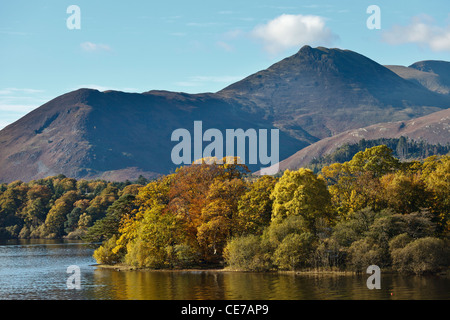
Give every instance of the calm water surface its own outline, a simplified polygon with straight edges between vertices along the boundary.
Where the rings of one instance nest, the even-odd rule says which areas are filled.
[[[450,300],[450,277],[424,277],[381,274],[381,290],[370,290],[365,286],[368,275],[354,276],[332,276],[328,275],[314,276],[268,273],[220,272],[205,271],[193,272],[145,271],[116,271],[112,269],[102,269],[95,267],[95,260],[91,257],[94,250],[90,245],[75,242],[35,241],[30,240],[0,243],[0,299],[14,300],[23,299],[32,300],[65,299],[100,300],[110,299],[119,300],[140,299],[151,300],[217,299],[262,300],[277,299],[281,300],[324,299],[417,299]],[[68,289],[66,283],[69,275],[66,268],[71,265],[78,265],[81,271],[81,290]]]

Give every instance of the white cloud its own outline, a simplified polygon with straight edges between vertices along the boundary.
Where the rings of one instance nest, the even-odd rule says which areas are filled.
[[[10,104],[5,104],[0,101],[0,111],[10,112],[15,113],[21,113],[19,114],[27,113],[33,110],[39,106],[40,105],[36,105]]]
[[[110,50],[112,50],[110,46],[105,44],[88,42],[84,42],[80,44],[80,46],[84,51],[89,52],[112,51]]]
[[[41,90],[25,88],[2,88],[4,89],[0,89],[0,94],[1,96],[5,95],[18,94],[31,94],[44,92]]]
[[[428,47],[434,51],[450,51],[450,24],[444,27],[434,25],[434,21],[432,17],[426,15],[423,15],[412,18],[410,23],[406,26],[395,25],[390,30],[383,32],[383,40],[390,44],[397,45],[409,43],[417,44],[422,47]]]
[[[26,114],[48,101],[43,90],[24,88],[16,88],[10,87],[8,88],[0,88],[0,129],[15,121]]]
[[[276,54],[288,49],[305,45],[328,45],[335,41],[338,37],[326,26],[324,17],[312,15],[295,15],[283,14],[265,24],[256,26],[251,33],[253,37],[263,42],[265,50],[272,54]]]

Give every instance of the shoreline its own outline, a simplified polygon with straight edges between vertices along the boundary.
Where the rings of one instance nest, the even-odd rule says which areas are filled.
[[[259,271],[252,271],[236,269],[232,269],[227,267],[221,268],[194,268],[172,269],[156,269],[135,267],[122,264],[113,265],[101,264],[93,264],[92,266],[102,269],[108,269],[121,272],[122,271],[135,271],[180,273],[184,272],[197,273],[205,272],[204,273],[212,272],[210,273],[245,273],[278,274],[295,275],[318,276],[347,276],[366,275],[366,272],[360,272],[344,270],[322,270],[318,269],[304,270],[281,270]],[[443,270],[433,274],[415,275],[418,276],[441,276],[443,277],[450,276],[450,269],[448,270]],[[391,269],[387,269],[381,272],[384,274],[402,274]]]

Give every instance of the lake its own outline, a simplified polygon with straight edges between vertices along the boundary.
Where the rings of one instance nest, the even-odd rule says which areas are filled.
[[[327,300],[332,299],[359,300],[418,299],[445,300],[450,299],[450,277],[426,276],[407,276],[381,273],[381,289],[368,290],[365,282],[370,275],[300,275],[277,273],[258,273],[203,271],[117,271],[113,269],[104,269],[96,267],[92,254],[94,249],[91,245],[75,242],[65,242],[49,240],[18,240],[0,243],[0,299],[5,300],[273,300]],[[67,280],[74,273],[67,273],[67,268],[72,265],[78,266],[80,273],[80,289],[68,289]]]

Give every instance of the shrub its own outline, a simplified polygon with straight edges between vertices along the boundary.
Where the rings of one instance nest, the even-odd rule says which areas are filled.
[[[123,252],[121,251],[114,253],[112,249],[116,246],[117,237],[115,234],[113,237],[104,242],[102,246],[101,246],[95,250],[93,256],[97,262],[97,263],[104,264],[115,264],[121,262],[121,261],[123,257]]]
[[[305,221],[303,217],[299,216],[289,216],[282,220],[277,220],[273,221],[270,225],[265,231],[263,235],[264,240],[268,241],[269,244],[275,248],[280,244],[287,235],[294,233],[300,234],[307,231],[307,226]]]
[[[347,264],[349,268],[355,271],[360,272],[364,271],[368,266],[372,265],[376,265],[381,266],[385,265],[383,251],[377,244],[373,243],[370,239],[364,238],[353,243],[348,250],[348,255]]]
[[[249,271],[261,271],[270,269],[270,255],[265,247],[261,241],[261,238],[255,235],[248,235],[230,240],[224,250],[224,255],[225,261],[231,268]]]
[[[389,249],[391,253],[391,255],[394,250],[403,248],[409,243],[414,240],[413,239],[408,233],[403,233],[399,235],[398,235],[391,240],[389,242]]]
[[[173,262],[174,266],[178,267],[182,267],[182,268],[191,266],[197,262],[199,254],[190,246],[185,244],[181,244],[179,245],[175,245],[173,249]]]
[[[401,272],[420,274],[438,272],[441,268],[448,267],[450,263],[449,259],[450,251],[443,240],[432,237],[424,237],[426,238],[421,238],[407,244],[404,248],[394,249],[391,254],[392,256],[394,268]]]
[[[313,239],[313,235],[310,233],[304,233],[300,234],[292,233],[285,237],[281,243],[277,248],[274,253],[273,260],[274,258],[274,263],[279,269],[290,270],[294,270],[300,267],[304,267],[309,265],[311,256]]]

